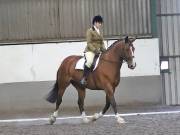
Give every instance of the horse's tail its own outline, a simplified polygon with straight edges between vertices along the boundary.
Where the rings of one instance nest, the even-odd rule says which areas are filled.
[[[58,86],[58,82],[56,79],[56,83],[54,85],[52,90],[47,94],[46,99],[47,101],[51,103],[55,103],[57,99],[58,95],[58,88],[59,90]]]

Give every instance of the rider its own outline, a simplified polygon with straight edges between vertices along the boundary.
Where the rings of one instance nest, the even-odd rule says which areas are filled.
[[[100,33],[100,29],[103,23],[103,18],[99,15],[95,16],[94,16],[92,23],[93,25],[89,30],[88,28],[86,35],[87,45],[84,52],[85,57],[86,61],[84,66],[84,70],[83,77],[80,82],[83,86],[84,85],[86,84],[86,80],[90,72],[90,69],[94,60],[95,56],[95,55],[99,55],[101,53],[99,52],[104,52],[106,49],[104,45],[103,38],[103,36],[101,32]]]

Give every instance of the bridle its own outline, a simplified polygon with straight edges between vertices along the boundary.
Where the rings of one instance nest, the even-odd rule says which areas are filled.
[[[133,54],[133,56],[126,58],[121,56],[121,57],[119,58],[123,60],[123,63],[126,62],[130,61],[129,60],[129,59],[133,59],[135,56]],[[116,61],[104,59],[105,58],[101,58],[99,59],[110,63],[120,63],[120,61]],[[134,48],[133,44],[128,44],[130,45],[128,46],[133,48],[132,52],[134,53]]]

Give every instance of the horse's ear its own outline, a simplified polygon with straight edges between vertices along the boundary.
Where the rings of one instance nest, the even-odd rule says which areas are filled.
[[[132,37],[130,40],[131,44],[132,43],[137,39],[134,37]]]
[[[128,43],[129,41],[128,36],[126,36],[125,39],[125,43]]]

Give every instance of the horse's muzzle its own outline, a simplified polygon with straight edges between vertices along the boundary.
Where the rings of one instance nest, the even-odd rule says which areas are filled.
[[[133,63],[129,65],[128,64],[128,68],[133,69],[135,69],[136,65],[136,61],[135,63]]]

